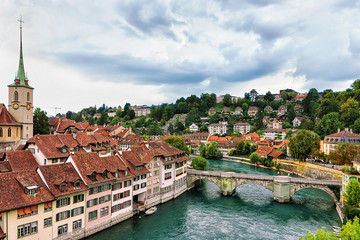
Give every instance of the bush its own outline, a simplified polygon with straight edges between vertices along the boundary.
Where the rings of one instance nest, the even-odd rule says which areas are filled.
[[[191,165],[194,169],[199,170],[206,170],[207,168],[207,160],[205,158],[198,156],[192,159]]]
[[[250,157],[250,161],[253,163],[257,163],[261,161],[261,157],[256,153],[255,152],[251,154]]]

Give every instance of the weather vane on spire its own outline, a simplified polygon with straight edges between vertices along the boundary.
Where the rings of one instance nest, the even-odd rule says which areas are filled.
[[[21,15],[19,20],[16,21],[20,22],[20,28],[22,28],[22,23],[24,23],[23,19],[22,21],[22,17]]]

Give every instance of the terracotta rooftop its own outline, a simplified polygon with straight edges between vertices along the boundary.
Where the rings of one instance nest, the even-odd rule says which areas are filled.
[[[87,190],[87,186],[83,182],[80,177],[71,163],[65,163],[63,164],[59,164],[39,166],[39,170],[40,170],[51,192],[55,197],[63,196]],[[75,188],[75,183],[78,184]]]
[[[20,126],[22,125],[15,120],[15,119],[6,108],[4,104],[0,104],[0,126]]]
[[[46,202],[54,200],[54,196],[50,192],[37,174],[33,172],[24,172],[18,173],[10,172],[0,174],[0,212],[7,211],[14,209],[35,205]],[[35,192],[38,194],[30,196],[23,190],[30,186],[29,184],[33,184],[37,187]]]
[[[36,144],[36,145],[44,155],[45,157],[49,159],[56,158],[65,158],[69,156],[69,152],[67,151],[63,153],[59,150],[56,146],[60,147],[65,145],[62,143],[57,135],[35,135],[27,141],[27,144],[32,144],[30,143]]]
[[[29,171],[32,172],[36,170],[36,169],[39,165],[33,155],[29,150],[17,150],[15,151],[7,151],[6,153],[6,157],[10,165],[13,172]]]

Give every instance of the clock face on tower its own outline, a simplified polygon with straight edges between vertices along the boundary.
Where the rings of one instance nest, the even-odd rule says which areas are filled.
[[[19,108],[19,104],[18,103],[14,103],[13,105],[13,109],[17,110]]]
[[[29,102],[26,107],[27,110],[30,110],[31,108],[31,104]]]

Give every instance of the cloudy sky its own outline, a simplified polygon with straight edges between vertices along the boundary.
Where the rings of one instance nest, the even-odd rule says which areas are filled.
[[[62,112],[69,110],[78,111],[85,107],[96,105],[123,106],[127,101],[134,105],[149,105],[175,101],[179,96],[199,95],[204,92],[242,96],[254,88],[261,94],[269,90],[274,93],[284,88],[292,88],[303,93],[314,87],[321,91],[325,89],[344,90],[360,75],[360,1],[318,0],[287,1],[283,0],[165,0],[161,1],[145,0],[92,1],[86,0],[2,0],[0,12],[0,102],[7,103],[7,85],[12,83],[17,68],[19,55],[19,24],[17,20],[21,14],[24,20],[23,35],[24,61],[30,83],[35,89],[34,104],[51,114],[55,113],[54,107],[60,107]]]

